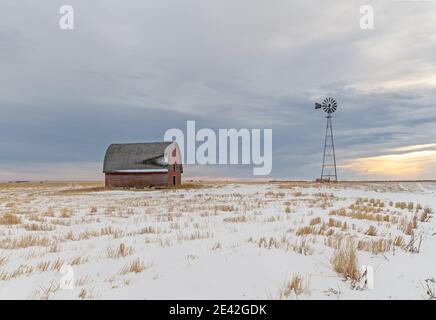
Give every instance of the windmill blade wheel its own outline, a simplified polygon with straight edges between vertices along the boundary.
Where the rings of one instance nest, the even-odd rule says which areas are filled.
[[[334,98],[329,97],[325,99],[324,100],[322,103],[322,107],[325,112],[329,114],[330,114],[334,113],[337,109],[337,103]]]

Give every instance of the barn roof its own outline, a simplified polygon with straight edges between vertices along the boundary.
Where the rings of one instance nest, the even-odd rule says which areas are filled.
[[[164,160],[165,149],[173,142],[151,142],[149,143],[139,143],[117,144],[112,144],[107,149],[104,161],[103,172],[113,172],[131,170],[162,169],[168,167],[168,164]]]

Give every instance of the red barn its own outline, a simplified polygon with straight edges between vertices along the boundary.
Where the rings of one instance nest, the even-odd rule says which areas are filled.
[[[180,151],[176,142],[152,142],[146,143],[112,144],[107,149],[104,161],[105,184],[107,188],[115,188],[159,186],[177,186],[181,185],[181,177],[183,170]]]

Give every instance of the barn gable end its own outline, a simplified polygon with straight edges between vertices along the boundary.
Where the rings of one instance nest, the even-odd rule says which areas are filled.
[[[183,171],[180,152],[177,143],[171,142],[152,142],[150,143],[141,143],[113,144],[109,146],[106,152],[103,167],[103,171],[105,175],[106,188],[125,188],[155,186],[177,186],[181,184],[181,175]]]

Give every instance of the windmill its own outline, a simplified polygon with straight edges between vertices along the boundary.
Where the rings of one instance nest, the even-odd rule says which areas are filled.
[[[332,115],[337,109],[337,102],[332,98],[329,97],[324,99],[321,103],[315,102],[315,109],[323,109],[323,111],[327,113],[326,120],[327,118],[327,124],[326,129],[323,160],[320,182],[338,182],[337,176],[336,161],[333,136],[332,119]]]

